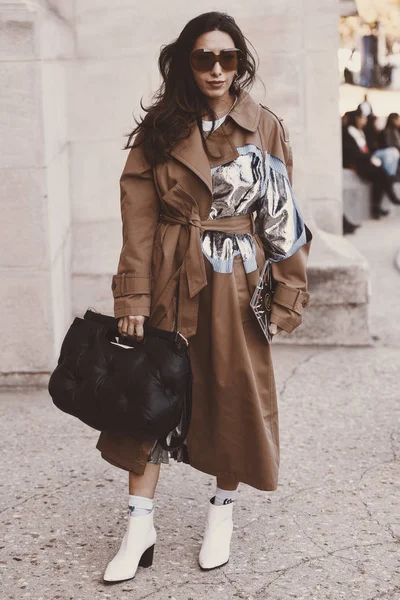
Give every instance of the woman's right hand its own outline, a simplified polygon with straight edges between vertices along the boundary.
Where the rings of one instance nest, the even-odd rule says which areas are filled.
[[[144,334],[144,330],[143,328],[145,317],[140,315],[134,316],[130,315],[130,316],[121,317],[118,322],[118,329],[121,335],[129,336],[134,337],[139,341],[143,340]]]

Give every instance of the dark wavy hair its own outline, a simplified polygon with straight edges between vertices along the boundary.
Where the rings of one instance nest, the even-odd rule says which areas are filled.
[[[346,114],[348,114],[348,126],[353,126],[357,127],[356,122],[357,117],[359,117],[363,116],[363,113],[361,109],[359,108],[356,109],[351,111],[350,111]]]
[[[209,105],[207,98],[199,89],[194,79],[189,61],[191,52],[198,37],[207,32],[218,30],[230,35],[236,47],[242,51],[243,57],[239,62],[237,74],[229,91],[236,96],[246,89],[252,86],[256,77],[257,63],[247,44],[247,40],[232,17],[223,12],[208,12],[198,16],[187,23],[177,39],[161,48],[158,64],[163,81],[153,97],[153,104],[146,108],[141,100],[140,106],[147,113],[140,122],[135,119],[136,127],[129,135],[125,150],[143,143],[144,158],[152,165],[166,161],[170,150],[178,140],[185,139],[190,133],[192,125],[197,121],[206,152],[207,148],[201,122],[202,116],[208,114],[214,123],[218,117]]]
[[[397,113],[390,113],[387,118],[385,129],[393,128],[397,128],[397,126],[395,126],[395,121],[399,116],[399,114]]]

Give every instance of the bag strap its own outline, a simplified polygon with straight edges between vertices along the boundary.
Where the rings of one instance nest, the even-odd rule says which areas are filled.
[[[179,304],[180,284],[180,273],[181,267],[180,267],[178,275],[177,283],[176,300],[176,306],[174,322],[174,331],[177,332],[178,330],[178,320]]]
[[[187,387],[185,391],[185,396],[182,411],[182,427],[180,435],[172,438],[169,445],[167,443],[167,436],[159,440],[160,444],[164,450],[170,451],[172,450],[176,450],[182,446],[188,434],[189,426],[190,426],[192,402],[192,396],[193,376],[190,365],[190,358],[188,353],[188,362],[190,371],[188,378]],[[178,276],[177,294],[176,299],[176,307],[174,329],[175,335],[179,336],[178,331],[178,321],[180,281]]]
[[[180,435],[172,438],[169,445],[167,443],[167,436],[158,440],[162,448],[167,451],[176,450],[182,446],[187,437],[191,420],[192,398],[193,375],[191,369],[188,378],[187,386],[183,405],[182,422],[182,426]]]

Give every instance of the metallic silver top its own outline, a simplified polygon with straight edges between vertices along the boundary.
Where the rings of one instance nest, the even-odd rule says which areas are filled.
[[[213,187],[213,200],[208,219],[215,219],[254,212],[256,232],[261,238],[268,258],[273,261],[279,261],[292,255],[306,242],[304,223],[289,181],[285,164],[278,158],[263,152],[256,146],[251,144],[237,148],[239,156],[231,162],[211,168]],[[232,271],[233,259],[236,254],[241,254],[246,272],[251,272],[257,268],[255,243],[252,234],[229,234],[222,232],[205,230],[202,235],[201,244],[203,253],[211,263],[215,271],[227,273]]]

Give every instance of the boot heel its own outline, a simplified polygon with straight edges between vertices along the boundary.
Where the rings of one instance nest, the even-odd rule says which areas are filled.
[[[153,560],[154,550],[155,544],[151,546],[143,553],[139,562],[139,566],[141,566],[145,568],[149,567],[153,564]]]

